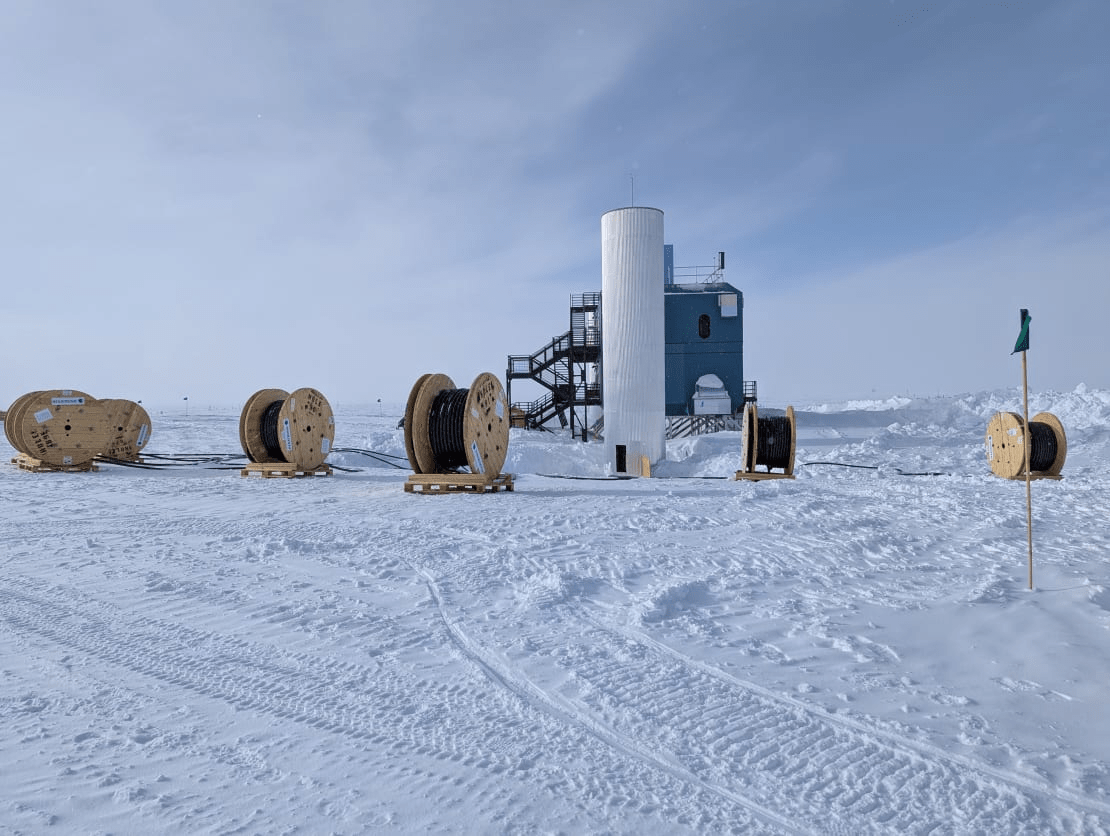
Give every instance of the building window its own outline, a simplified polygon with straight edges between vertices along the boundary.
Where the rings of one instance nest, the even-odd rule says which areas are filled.
[[[708,314],[703,314],[699,316],[698,323],[698,333],[700,338],[705,339],[709,338],[710,334],[711,321]]]

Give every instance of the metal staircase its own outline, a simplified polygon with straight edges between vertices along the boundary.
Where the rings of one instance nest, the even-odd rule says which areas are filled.
[[[529,355],[509,355],[506,380],[514,425],[537,430],[556,418],[563,428],[570,426],[573,435],[587,436],[586,419],[588,407],[602,405],[599,368],[601,361],[601,294],[597,292],[572,295],[570,305],[570,330],[554,338],[546,345]],[[511,396],[511,382],[514,378],[534,380],[549,391],[536,401],[513,403]]]

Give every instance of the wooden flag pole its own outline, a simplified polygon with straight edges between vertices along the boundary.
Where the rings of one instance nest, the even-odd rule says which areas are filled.
[[[1032,479],[1031,462],[1032,433],[1029,419],[1028,394],[1027,355],[1029,347],[1029,330],[1031,319],[1027,309],[1020,309],[1021,329],[1012,354],[1020,351],[1022,360],[1023,416],[1024,425],[1023,432],[1024,465],[1026,488],[1029,588],[1033,590],[1033,546],[1032,523],[1031,484]]]
[[[1024,410],[1024,444],[1026,497],[1027,511],[1028,560],[1029,588],[1031,591],[1034,585],[1033,576],[1033,546],[1032,523],[1031,490],[1031,430],[1029,420],[1027,369],[1027,351],[1022,351],[1023,404]]]

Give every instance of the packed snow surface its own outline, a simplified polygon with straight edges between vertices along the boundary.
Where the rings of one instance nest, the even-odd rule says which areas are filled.
[[[396,409],[337,405],[333,477],[264,479],[204,461],[147,469],[105,465],[92,474],[36,474],[0,464],[0,832],[148,834],[439,832],[444,833],[1110,833],[1110,730],[1106,719],[1110,641],[1110,392],[1079,390],[1035,395],[1030,409],[1057,414],[1069,434],[1063,480],[1033,482],[1034,585],[1029,588],[1025,485],[992,475],[982,440],[995,410],[1022,411],[1015,393],[798,406],[797,479],[759,482],[731,480],[740,464],[736,432],[673,440],[651,479],[609,480],[602,445],[514,429],[505,470],[515,474],[515,492],[427,496],[402,491],[409,470],[390,466],[405,451]],[[149,455],[239,454],[237,406],[192,415],[155,413]]]

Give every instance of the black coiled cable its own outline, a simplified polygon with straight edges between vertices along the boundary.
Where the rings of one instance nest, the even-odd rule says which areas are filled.
[[[468,465],[464,443],[463,423],[466,403],[469,389],[444,389],[436,395],[429,412],[429,440],[435,460],[435,471],[441,473],[454,472]]]
[[[765,466],[769,469],[774,468],[786,469],[790,464],[791,428],[789,419],[782,417],[758,418],[757,447],[755,464]]]
[[[1054,465],[1058,452],[1057,437],[1051,426],[1040,422],[1030,422],[1030,471],[1035,472],[1047,471]]]
[[[278,427],[279,423],[279,414],[285,400],[276,400],[267,407],[262,416],[261,423],[261,439],[269,457],[284,462],[285,458],[282,452]]]

